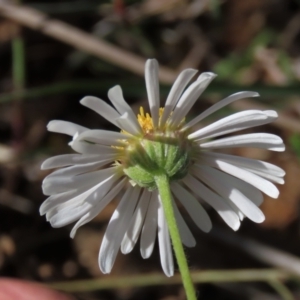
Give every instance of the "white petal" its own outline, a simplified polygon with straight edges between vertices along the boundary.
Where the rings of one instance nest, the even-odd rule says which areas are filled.
[[[173,109],[177,103],[179,98],[189,82],[197,72],[197,70],[191,69],[186,69],[180,73],[173,85],[170,91],[167,99],[165,105],[164,109],[163,114],[160,121],[160,125],[162,128],[169,117]]]
[[[182,120],[186,115],[208,85],[216,76],[215,74],[208,72],[206,73],[202,73],[195,82],[191,84],[188,88],[183,94],[177,104],[168,122],[170,126],[172,126],[176,127]]]
[[[101,161],[89,163],[83,165],[79,165],[71,166],[59,169],[54,171],[46,177],[48,178],[54,176],[73,176],[92,171],[98,170],[109,162],[114,161],[111,159],[106,159]]]
[[[152,119],[154,128],[158,127],[159,115],[160,100],[159,97],[159,85],[158,74],[159,70],[158,63],[155,59],[149,59],[146,61],[145,70],[145,79],[148,98],[151,114]]]
[[[282,177],[285,175],[285,171],[279,167],[270,163],[259,160],[248,158],[220,153],[210,152],[206,152],[201,154],[201,156],[217,158],[222,161],[227,162],[242,168],[246,168],[250,170],[251,168],[251,172],[258,171],[264,173],[270,174],[275,176]]]
[[[210,138],[230,133],[260,125],[266,124],[271,122],[278,117],[277,113],[274,111],[265,111],[267,112],[256,110],[249,110],[245,111],[242,111],[221,119],[193,133],[188,136],[189,139],[195,139],[197,140],[206,138]]]
[[[254,222],[259,223],[263,222],[265,219],[264,215],[260,209],[245,195],[242,192],[239,188],[239,186],[233,186],[229,184],[227,179],[231,176],[210,167],[204,166],[198,166],[193,168],[194,174],[204,183],[215,191],[221,196],[226,199],[231,200],[244,215]]]
[[[50,196],[45,202],[45,206],[43,208],[44,212],[47,208],[46,217],[47,221],[57,222],[61,222],[61,221],[65,222],[65,217],[68,221],[70,217],[72,220],[67,223],[63,225],[56,225],[57,227],[61,227],[78,219],[77,217],[73,218],[72,210],[79,207],[83,208],[88,207],[92,207],[89,204],[84,202],[95,190],[99,189],[100,185],[101,184],[84,189],[72,190],[73,191],[58,194]],[[100,189],[105,190],[104,183],[101,183],[102,187]],[[113,177],[115,182],[118,178]],[[55,219],[52,217],[59,215]],[[112,180],[109,177],[108,180]]]
[[[68,166],[71,165],[80,165],[88,163],[96,162],[114,158],[114,154],[109,154],[104,156],[100,154],[94,155],[85,155],[87,156],[80,154],[63,154],[65,155],[60,155],[51,157],[45,160],[41,166],[42,171],[43,170],[55,168]]]
[[[72,176],[47,176],[43,181],[42,187],[44,195],[49,195],[63,192],[81,187],[90,186],[96,185],[103,180],[116,173],[118,173],[118,166],[109,168],[84,174],[71,177]]]
[[[285,183],[284,179],[273,175],[258,171],[259,170],[247,169],[249,168],[245,168],[243,169],[251,172],[272,182],[279,184],[283,184]]]
[[[142,228],[148,207],[151,194],[147,189],[144,189],[142,195],[136,208],[128,229],[122,241],[121,248],[122,254],[126,254],[132,251],[137,241]]]
[[[74,189],[67,192],[54,195],[48,198],[45,202],[49,202],[46,206],[48,206],[48,210],[46,214],[46,219],[49,220],[62,209],[67,208],[78,206],[83,204],[85,199],[88,196],[97,189],[98,189],[96,196],[100,197],[104,196],[115,183],[122,175],[117,173],[112,174],[114,175],[109,176],[103,180],[98,182],[96,185],[91,185],[83,187],[78,187]],[[98,202],[99,198],[90,198],[90,204],[94,204],[91,202],[95,201]]]
[[[79,134],[89,129],[87,128],[74,123],[65,121],[57,120],[53,120],[49,122],[47,126],[48,131],[53,132],[61,133],[73,136],[77,133]]]
[[[213,207],[217,212],[223,219],[227,224],[230,227],[234,230],[237,230],[240,226],[240,221],[237,215],[227,203],[227,202],[218,195],[209,189],[198,180],[197,180],[189,174],[182,181],[196,194]]]
[[[57,210],[59,209],[56,208],[52,210],[48,211],[46,215],[47,221],[49,221],[52,227],[57,228],[59,228],[67,225],[74,222],[80,218],[90,210],[92,208],[87,204],[85,203],[81,205],[79,205],[78,201],[75,202],[71,204],[67,207]],[[82,198],[78,200],[83,201],[86,196],[85,194],[83,198],[83,195]]]
[[[157,218],[158,200],[158,196],[157,191],[152,191],[151,200],[150,198],[149,204],[143,228],[142,229],[141,237],[140,242],[140,246],[141,256],[145,259],[150,257],[153,251],[154,246],[155,242],[157,227]]]
[[[228,180],[226,182],[232,186],[238,186],[239,188],[242,192],[247,197],[254,203],[258,206],[260,206],[263,202],[264,199],[262,194],[261,191],[256,188],[248,183],[236,177],[230,176],[228,176],[226,180]],[[211,153],[214,154],[221,154],[219,153]],[[200,165],[202,165],[200,161]]]
[[[134,123],[132,121],[130,117],[127,112],[124,112],[119,118],[115,119],[115,122],[119,128],[120,128],[128,133],[129,133],[136,136],[140,136],[141,134],[141,129],[136,127]]]
[[[241,212],[237,215],[239,215],[240,221],[243,221],[245,217],[245,215]]]
[[[90,210],[94,208],[97,203],[99,203],[108,192],[112,185],[112,184],[116,182],[117,176],[112,178],[108,178],[107,180],[100,183],[89,190],[72,199],[69,201],[62,204],[47,212],[49,221],[53,227],[61,227],[71,223],[78,219],[84,215]]]
[[[157,197],[159,198],[158,205],[158,237],[159,247],[160,257],[162,268],[164,272],[167,277],[170,277],[174,275],[174,267],[172,250],[168,227],[164,213],[163,208],[161,201],[160,196]]]
[[[122,145],[126,142],[124,140],[128,139],[130,137],[129,136],[118,132],[102,130],[88,130],[77,136],[76,140],[81,141],[85,141],[91,143],[100,144],[108,146],[117,146]]]
[[[269,196],[273,198],[277,198],[279,194],[279,192],[275,185],[261,177],[243,169],[222,161],[216,158],[213,158],[203,157],[203,161],[210,166],[217,168],[231,175],[247,182],[263,192]]]
[[[141,190],[139,187],[129,187],[122,198],[118,206],[114,212],[107,227],[106,231],[101,244],[99,255],[99,264],[101,271],[105,274],[110,273],[114,263],[122,241],[124,235],[130,223],[131,218]]]
[[[117,85],[109,90],[108,92],[108,96],[110,100],[113,104],[119,113],[122,115],[126,112],[127,112],[132,126],[135,127],[136,131],[142,133],[142,131],[136,116],[129,105],[128,104],[124,99],[121,87]]]
[[[226,201],[226,202],[238,216],[240,221],[243,221],[245,217],[245,216],[241,211],[232,201],[228,199],[223,197],[223,200]]]
[[[62,211],[67,211],[65,210],[71,211],[73,208],[81,206],[84,204],[84,200],[93,192],[98,188],[98,186],[94,186],[90,188],[89,188],[78,194],[74,197],[69,197],[67,201],[61,201],[61,203],[53,203],[53,207],[50,207],[46,213],[46,217],[47,221],[50,221],[52,217],[53,217]],[[56,202],[56,198],[54,198],[52,202]]]
[[[121,129],[134,134],[140,134],[140,128],[138,131],[136,127],[132,125],[130,119],[129,121],[128,113],[126,112],[121,115],[114,109],[112,107],[102,100],[98,98],[90,96],[87,96],[80,101],[81,104],[86,106],[95,111],[110,122]],[[121,120],[124,119],[126,120]],[[124,126],[125,123],[125,128]]]
[[[205,153],[202,153],[201,157],[205,156],[217,158],[222,161],[230,163],[245,170],[249,171],[266,179],[273,182],[280,184],[284,184],[284,179],[282,178],[285,174],[284,170],[272,164],[258,160],[241,157],[224,154],[218,153],[209,152]],[[201,158],[199,158],[199,163],[201,163]]]
[[[52,195],[45,200],[40,207],[40,215],[43,215],[47,213],[47,211],[51,210],[61,204],[66,202],[83,193],[88,190],[84,188],[80,188],[82,189],[71,190],[67,192]]]
[[[199,228],[205,232],[209,232],[212,228],[212,224],[209,216],[205,210],[196,198],[179,184],[176,182],[171,183],[171,188],[174,196],[180,201],[183,206],[187,211],[188,212],[192,219]]]
[[[55,212],[52,216],[48,215],[48,220],[50,223],[52,227],[57,228],[62,227],[74,222],[80,218],[84,215],[90,210],[93,208],[87,203],[80,204],[79,202],[83,202],[86,198],[87,200],[89,196],[85,197],[87,196],[83,194],[79,197],[81,198],[76,198],[77,202],[73,201],[73,203],[68,205],[68,207],[60,208],[55,209],[56,213]],[[48,211],[47,214],[50,212],[52,211]],[[93,193],[90,194],[93,195]]]
[[[190,230],[187,225],[180,212],[174,200],[172,201],[174,213],[178,227],[178,228],[182,242],[186,247],[193,247],[196,245],[196,241]]]
[[[86,187],[80,188],[63,193],[53,195],[46,199],[43,203],[40,208],[40,214],[43,215],[48,212],[52,210],[51,216],[55,215],[59,210],[69,206],[71,204],[77,203],[81,205],[86,197],[98,187],[100,186],[98,185],[87,188]],[[114,190],[117,185],[116,184],[120,176],[112,175],[106,180],[101,183],[102,185],[105,184],[102,190],[103,194],[110,189]],[[49,219],[49,213],[46,218]],[[105,197],[111,193],[110,191]]]
[[[117,184],[97,203],[95,205],[88,213],[81,217],[79,221],[75,224],[70,233],[70,238],[74,238],[78,228],[82,226],[90,221],[100,213],[119,193],[123,188],[124,187],[127,180],[126,181],[126,177]]]
[[[106,155],[111,154],[117,154],[121,152],[121,149],[115,148],[110,147],[112,146],[105,146],[96,144],[92,144],[84,141],[81,141],[77,139],[75,139],[70,145],[74,151],[84,154],[93,154],[91,155],[98,154],[99,156],[99,153]]]
[[[270,150],[275,151],[284,151],[285,147],[281,138],[277,136],[272,134],[262,133],[253,133],[249,134],[241,135],[230,137],[219,139],[214,141],[201,144],[200,145],[201,148],[207,148],[212,149],[223,148],[246,147],[261,148]]]
[[[185,130],[191,127],[213,113],[225,106],[237,100],[244,98],[251,97],[256,97],[260,95],[256,92],[252,92],[246,91],[244,92],[239,92],[231,95],[215,104],[206,110],[198,116],[185,125],[181,130]]]
[[[116,119],[120,117],[120,114],[114,109],[104,101],[98,98],[91,96],[86,96],[79,102],[83,105],[93,110],[110,122],[118,127],[118,126],[115,121]]]

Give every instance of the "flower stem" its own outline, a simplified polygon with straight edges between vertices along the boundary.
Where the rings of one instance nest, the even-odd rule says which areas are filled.
[[[168,177],[164,173],[159,175],[155,176],[155,180],[162,202],[163,207],[169,230],[173,246],[177,261],[188,300],[196,300],[196,295],[193,283],[191,277],[186,258],[180,236],[175,217],[172,203],[172,199]]]

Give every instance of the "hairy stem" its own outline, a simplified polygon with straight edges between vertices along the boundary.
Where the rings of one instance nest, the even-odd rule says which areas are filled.
[[[194,287],[188,266],[186,258],[181,240],[174,213],[173,209],[171,192],[168,178],[165,174],[161,174],[155,177],[155,179],[161,199],[171,238],[175,254],[177,261],[188,300],[196,300],[196,295]]]

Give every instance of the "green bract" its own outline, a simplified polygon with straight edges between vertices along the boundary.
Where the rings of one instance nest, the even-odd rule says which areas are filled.
[[[185,136],[172,133],[164,133],[163,135],[155,134],[138,139],[139,140],[130,141],[126,149],[126,160],[124,163],[124,172],[131,180],[132,184],[136,184],[142,187],[146,187],[150,190],[156,189],[156,186],[154,177],[160,174],[166,174],[171,182],[173,180],[178,180],[182,178],[187,174],[191,159],[192,145]]]

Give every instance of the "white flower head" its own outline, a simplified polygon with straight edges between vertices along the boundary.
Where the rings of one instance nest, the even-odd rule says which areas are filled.
[[[143,258],[148,258],[152,253],[157,234],[162,268],[167,276],[172,276],[174,272],[173,258],[169,233],[160,197],[153,179],[155,172],[162,171],[168,176],[173,196],[174,211],[183,244],[188,247],[195,247],[196,241],[177,207],[177,201],[181,204],[198,227],[207,233],[212,226],[210,218],[199,200],[208,203],[233,230],[237,230],[245,216],[258,224],[264,220],[264,216],[259,207],[263,200],[262,192],[273,198],[277,198],[279,193],[274,183],[283,184],[284,171],[279,167],[262,161],[214,152],[214,149],[241,147],[254,147],[277,151],[284,151],[284,145],[280,137],[265,133],[254,133],[222,137],[227,134],[271,122],[277,118],[277,112],[270,110],[249,110],[235,113],[194,132],[191,127],[223,107],[242,98],[259,96],[254,92],[240,92],[232,95],[215,104],[187,123],[186,116],[202,93],[215,76],[213,73],[202,73],[192,84],[188,84],[198,71],[191,69],[187,69],[181,72],[172,87],[165,104],[165,108],[160,108],[158,73],[158,62],[153,59],[146,62],[145,75],[150,112],[145,114],[142,107],[137,117],[124,99],[121,88],[117,85],[109,90],[108,96],[114,107],[95,97],[87,96],[81,100],[81,104],[93,110],[119,128],[120,132],[90,129],[73,123],[55,120],[48,123],[48,130],[69,135],[73,138],[69,145],[78,153],[55,156],[48,159],[42,164],[42,169],[59,168],[43,180],[43,192],[50,197],[41,205],[40,214],[44,214],[53,227],[61,227],[77,221],[70,233],[73,238],[78,228],[95,217],[118,195],[121,199],[111,218],[102,242],[99,255],[99,266],[103,273],[110,273],[119,249],[125,254],[131,252],[140,236],[140,251]]]

